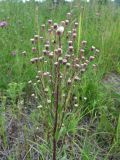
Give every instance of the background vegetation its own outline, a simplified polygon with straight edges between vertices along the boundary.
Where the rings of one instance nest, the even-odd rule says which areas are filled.
[[[0,158],[8,160],[18,159],[22,160],[27,159],[35,160],[33,159],[51,159],[52,148],[52,144],[47,142],[47,136],[48,130],[43,130],[45,123],[48,124],[50,121],[45,113],[40,108],[40,102],[31,96],[33,88],[29,88],[28,81],[33,79],[36,75],[36,69],[31,65],[30,60],[33,56],[30,39],[36,34],[38,33],[38,25],[40,27],[43,23],[47,24],[48,19],[51,19],[58,23],[63,20],[68,12],[72,12],[73,18],[74,19],[79,22],[81,14],[81,40],[87,40],[89,47],[93,45],[97,47],[100,51],[99,57],[95,60],[97,67],[95,73],[91,66],[83,77],[80,84],[76,84],[79,89],[79,105],[77,109],[66,122],[66,126],[70,121],[68,128],[65,128],[67,137],[64,142],[64,147],[57,153],[57,158],[61,160],[74,159],[93,160],[108,160],[112,159],[115,160],[120,159],[120,94],[112,87],[103,83],[109,73],[113,73],[120,74],[120,10],[119,6],[113,3],[101,4],[95,2],[91,4],[78,1],[71,3],[62,3],[58,6],[54,7],[52,3],[48,1],[44,3],[35,3],[34,1],[23,3],[10,0],[11,1],[0,2],[0,21],[7,21],[8,25],[6,27],[0,28],[0,132]],[[37,6],[39,10],[35,10]],[[62,131],[63,137],[65,133]]]

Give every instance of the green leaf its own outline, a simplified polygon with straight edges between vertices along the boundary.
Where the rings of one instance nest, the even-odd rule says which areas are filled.
[[[113,132],[114,130],[112,125],[108,119],[105,113],[102,113],[98,127],[98,131],[103,132]]]

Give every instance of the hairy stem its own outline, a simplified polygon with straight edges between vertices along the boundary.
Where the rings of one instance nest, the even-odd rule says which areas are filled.
[[[60,65],[58,62],[58,65],[56,67],[56,84],[55,82],[56,85],[55,86],[54,99],[55,97],[54,101],[54,105],[55,117],[54,121],[53,136],[53,160],[56,160],[56,150],[57,146],[56,135],[57,128],[58,118],[58,109],[59,95],[59,87],[60,73]]]

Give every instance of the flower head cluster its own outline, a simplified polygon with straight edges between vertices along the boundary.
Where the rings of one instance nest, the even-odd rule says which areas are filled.
[[[31,58],[31,64],[35,64],[37,71],[36,79],[34,80],[35,82],[30,81],[29,85],[35,84],[34,87],[38,87],[41,93],[36,93],[39,98],[41,99],[41,104],[39,105],[45,106],[45,102],[48,106],[49,104],[54,105],[54,101],[56,101],[56,94],[58,94],[58,99],[57,99],[63,108],[70,105],[70,99],[74,93],[74,88],[78,88],[76,83],[80,83],[81,79],[83,75],[87,70],[88,67],[92,61],[92,64],[93,68],[94,68],[98,67],[93,62],[96,57],[96,56],[99,52],[99,50],[95,48],[97,47],[91,46],[88,50],[87,41],[85,40],[81,41],[79,47],[80,45],[80,49],[76,49],[77,38],[78,34],[78,26],[79,26],[78,22],[75,22],[72,26],[71,23],[71,13],[67,13],[67,19],[58,23],[52,21],[54,20],[48,20],[48,25],[42,24],[41,26],[40,35],[33,35],[35,36],[31,39],[32,47],[32,52],[34,53],[35,57]],[[73,100],[74,106],[78,106],[77,102],[77,98],[75,102]]]

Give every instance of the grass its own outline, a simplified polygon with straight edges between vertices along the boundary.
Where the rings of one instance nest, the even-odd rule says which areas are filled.
[[[106,88],[103,83],[104,76],[111,72],[114,72],[120,75],[120,47],[119,43],[120,37],[120,8],[112,3],[109,3],[105,5],[92,4],[75,1],[72,5],[67,3],[55,7],[49,2],[37,5],[38,4],[32,1],[24,4],[11,1],[4,2],[0,2],[0,21],[5,20],[9,23],[6,28],[0,28],[0,81],[0,146],[0,158],[11,160],[22,159],[28,160],[31,159],[52,159],[53,148],[52,147],[52,132],[54,124],[54,109],[46,106],[46,100],[43,95],[41,99],[37,99],[33,96],[30,95],[34,93],[43,94],[42,89],[37,87],[28,85],[28,81],[34,81],[37,71],[35,66],[31,65],[30,60],[35,56],[31,49],[32,47],[30,40],[35,34],[46,34],[41,32],[40,27],[43,23],[47,25],[48,19],[51,19],[58,23],[63,20],[68,12],[72,12],[72,18],[69,29],[70,29],[75,20],[79,22],[78,33],[78,37],[77,41],[74,45],[77,56],[80,45],[80,41],[85,40],[88,42],[86,55],[87,59],[93,53],[88,51],[92,45],[96,46],[101,52],[94,62],[97,66],[97,70],[94,70],[91,64],[83,76],[80,83],[75,84],[75,88],[68,90],[67,86],[63,87],[62,91],[68,91],[68,95],[66,105],[68,107],[65,111],[65,118],[62,125],[59,130],[56,130],[57,148],[57,159],[64,160],[71,159],[69,160],[78,159],[89,160],[98,159],[103,160],[116,159],[120,160],[120,153],[119,149],[120,145],[120,99],[119,101],[120,95],[115,93],[110,88]],[[58,127],[61,122],[62,113],[60,106],[58,108]],[[77,107],[72,106],[75,102],[71,99],[72,95],[73,92],[77,97]],[[39,41],[38,46],[42,55],[43,44]],[[54,100],[52,96],[51,86],[48,86],[50,91],[49,95],[53,103]],[[66,51],[67,45],[64,36],[62,40],[64,43],[63,47]],[[26,55],[22,52],[26,50]],[[71,75],[72,71],[70,71],[68,75]],[[41,66],[40,70],[45,68]],[[48,64],[47,69],[51,66]],[[14,51],[16,55],[12,55]],[[63,102],[59,102],[60,105]],[[42,107],[41,104],[43,100]]]

